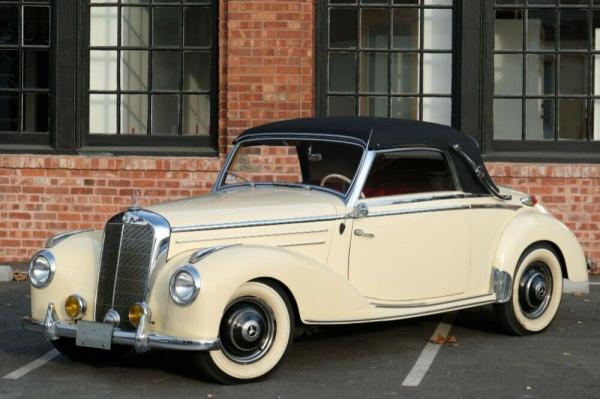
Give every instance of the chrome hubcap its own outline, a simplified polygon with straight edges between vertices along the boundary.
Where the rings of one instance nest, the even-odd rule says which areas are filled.
[[[552,276],[549,267],[544,263],[540,262],[536,262],[527,267],[522,276],[519,285],[519,304],[525,316],[532,319],[540,317],[544,313],[548,306],[551,298],[552,286]]]
[[[276,328],[273,312],[269,306],[258,298],[248,297],[243,297],[233,302],[226,310],[220,326],[220,331],[221,347],[224,354],[230,359],[238,363],[245,364],[255,362],[265,355],[271,347],[275,336]]]

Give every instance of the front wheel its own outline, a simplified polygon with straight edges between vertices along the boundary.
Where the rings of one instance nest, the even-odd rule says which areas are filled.
[[[540,244],[531,247],[524,252],[521,257],[513,278],[512,297],[507,303],[494,305],[497,317],[506,331],[516,335],[525,335],[542,331],[550,325],[558,310],[561,299],[563,285],[561,266],[555,251],[550,245]]]
[[[289,299],[284,290],[279,286],[257,281],[253,281],[244,284],[236,290],[224,312],[220,325],[219,336],[221,343],[221,349],[214,351],[197,353],[197,359],[199,365],[208,377],[223,384],[233,384],[253,381],[264,377],[274,370],[281,361],[293,339],[294,325],[293,309]]]

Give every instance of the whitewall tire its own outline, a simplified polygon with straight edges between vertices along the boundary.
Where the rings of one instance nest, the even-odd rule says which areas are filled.
[[[252,281],[244,284],[236,290],[231,297],[228,305],[224,312],[220,327],[219,336],[221,343],[221,349],[214,351],[198,353],[198,358],[200,365],[209,378],[221,383],[230,384],[249,382],[265,377],[279,365],[293,339],[294,323],[293,309],[286,293],[279,285],[261,281]]]
[[[550,245],[541,243],[530,247],[522,254],[513,277],[511,298],[507,303],[495,305],[495,312],[502,326],[510,333],[518,335],[523,335],[540,332],[547,328],[553,320],[559,308],[563,289],[562,272],[561,265],[557,253]]]

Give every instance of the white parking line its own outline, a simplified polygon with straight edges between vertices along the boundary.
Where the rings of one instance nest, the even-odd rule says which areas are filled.
[[[428,342],[409,373],[403,381],[402,386],[411,387],[415,387],[419,385],[429,369],[442,345],[431,343],[433,342]],[[452,326],[456,313],[453,313],[446,317],[445,321],[439,323],[431,338],[432,341],[440,335],[446,339]]]
[[[55,348],[35,360],[20,368],[13,371],[1,378],[4,379],[11,380],[15,380],[20,378],[30,372],[42,366],[56,357],[60,354]]]

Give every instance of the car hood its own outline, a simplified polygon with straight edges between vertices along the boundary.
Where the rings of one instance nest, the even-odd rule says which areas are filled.
[[[248,222],[258,222],[333,216],[343,213],[344,205],[342,200],[334,195],[316,190],[309,190],[298,188],[268,187],[259,186],[251,187],[230,188],[219,192],[212,192],[202,196],[173,201],[146,208],[165,217],[173,229],[195,226],[205,226],[233,224]]]

